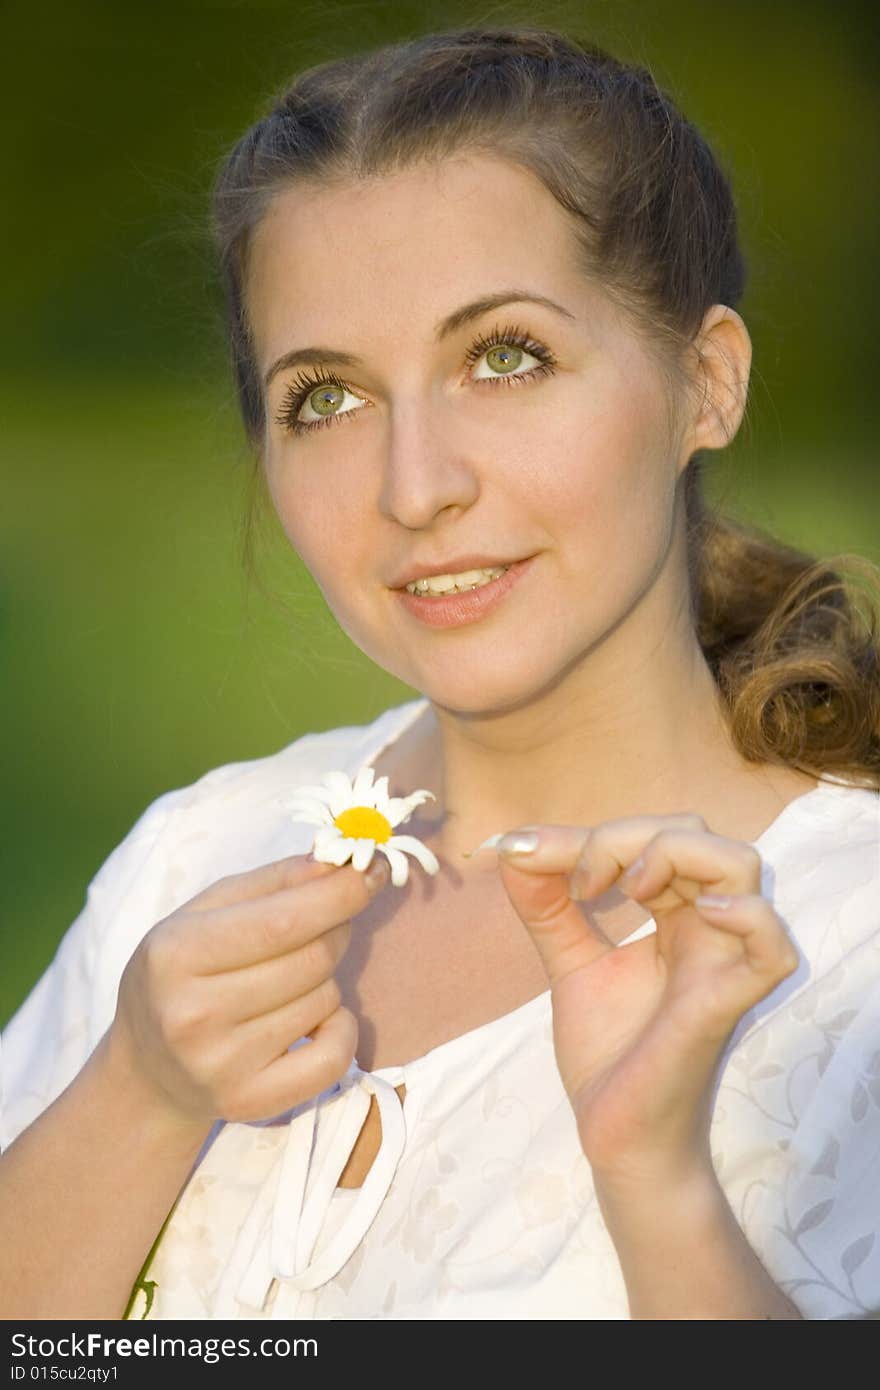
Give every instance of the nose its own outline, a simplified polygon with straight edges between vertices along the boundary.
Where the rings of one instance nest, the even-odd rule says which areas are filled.
[[[423,398],[397,407],[391,412],[387,453],[378,504],[382,514],[411,530],[426,529],[442,514],[449,514],[450,520],[457,512],[468,509],[479,496],[480,488],[478,473],[462,448],[459,433],[440,403],[426,404]]]

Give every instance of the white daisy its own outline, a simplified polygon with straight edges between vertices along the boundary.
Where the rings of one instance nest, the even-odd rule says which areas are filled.
[[[356,870],[365,871],[377,849],[390,860],[392,885],[401,886],[407,882],[409,866],[405,854],[413,855],[430,875],[439,871],[438,859],[419,839],[410,835],[394,835],[394,829],[408,819],[414,809],[429,799],[436,799],[430,791],[422,789],[402,798],[388,797],[388,776],[381,777],[373,784],[374,769],[366,766],[358,772],[353,783],[345,771],[328,771],[323,778],[323,785],[301,787],[286,804],[298,822],[318,825],[311,852],[316,860],[341,866],[350,860]]]

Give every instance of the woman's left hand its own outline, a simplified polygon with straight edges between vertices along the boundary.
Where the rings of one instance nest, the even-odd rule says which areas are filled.
[[[650,1182],[673,1182],[710,1166],[711,1083],[724,1045],[741,1016],[795,970],[800,959],[782,921],[761,893],[761,857],[753,846],[714,835],[698,815],[632,817],[605,822],[593,829],[543,825],[509,833],[506,841],[537,833],[539,846],[531,853],[510,853],[498,845],[500,873],[508,895],[543,959],[551,988],[555,1051],[561,1078],[573,1106],[582,1147],[597,1180],[622,1193]],[[581,908],[616,886],[653,914],[657,932],[616,947]],[[725,911],[697,907],[697,894],[730,895],[731,907]],[[641,856],[645,868],[631,882],[621,878],[625,869]]]

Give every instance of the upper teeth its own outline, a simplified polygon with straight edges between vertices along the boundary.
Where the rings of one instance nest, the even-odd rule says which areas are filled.
[[[427,577],[412,581],[405,586],[408,592],[415,594],[458,592],[467,589],[472,589],[499,577],[510,567],[506,565],[477,569],[456,574],[446,574]]]

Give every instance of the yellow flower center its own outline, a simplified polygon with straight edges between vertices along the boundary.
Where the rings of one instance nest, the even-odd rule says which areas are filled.
[[[336,817],[334,823],[346,837],[368,839],[381,843],[387,842],[393,834],[393,829],[386,817],[374,808],[358,806],[346,809]]]

